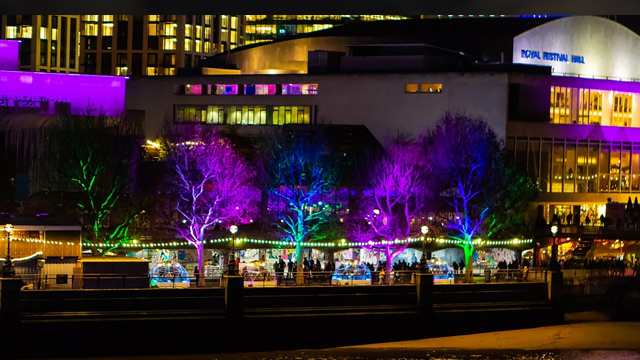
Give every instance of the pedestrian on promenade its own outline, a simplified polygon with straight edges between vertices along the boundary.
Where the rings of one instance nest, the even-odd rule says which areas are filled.
[[[199,271],[199,267],[197,266],[195,266],[194,270],[194,274],[196,286],[197,287],[199,283],[200,274]]]

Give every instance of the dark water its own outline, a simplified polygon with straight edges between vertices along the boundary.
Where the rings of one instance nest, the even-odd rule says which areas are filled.
[[[640,351],[623,351],[617,350],[613,351],[605,350],[575,351],[510,351],[490,352],[484,351],[480,352],[468,351],[400,351],[392,352],[387,350],[383,352],[372,351],[364,353],[360,351],[348,352],[306,352],[281,352],[265,354],[235,354],[231,357],[224,356],[213,356],[211,360],[339,360],[640,360]]]

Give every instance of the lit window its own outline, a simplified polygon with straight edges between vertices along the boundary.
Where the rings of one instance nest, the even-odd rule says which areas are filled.
[[[104,15],[102,16],[103,22],[113,22],[113,15]]]
[[[165,38],[163,42],[163,49],[166,50],[175,50],[176,48],[176,39],[174,38]]]
[[[226,15],[221,15],[221,27],[227,27],[228,25],[228,19]]]
[[[7,26],[6,29],[6,38],[9,39],[13,39],[17,38],[17,27],[15,26]]]
[[[185,39],[184,46],[184,50],[187,51],[192,51],[192,41],[189,39]]]
[[[196,40],[195,43],[195,51],[198,52],[202,52],[202,44],[200,40]]]
[[[164,36],[176,36],[177,30],[177,24],[173,23],[168,23],[164,25]]]
[[[195,37],[197,38],[201,38],[202,36],[202,27],[200,25],[196,25],[196,32]]]
[[[405,84],[405,92],[410,93],[417,93],[419,88],[418,85],[419,84]]]
[[[231,40],[230,40],[233,44],[237,43],[237,32],[232,30],[230,33],[231,35]]]
[[[238,18],[234,16],[232,16],[231,19],[231,29],[237,29],[237,26]]]
[[[211,51],[211,43],[209,41],[205,41],[204,44],[204,52],[206,53],[210,53]]]
[[[163,73],[165,75],[175,75],[175,68],[171,67],[172,68],[164,68]]]
[[[157,36],[158,34],[158,24],[153,23],[149,23],[151,24],[148,24],[148,28],[149,36]]]
[[[276,85],[274,84],[246,84],[245,87],[244,94],[247,95],[275,95],[276,93]]]
[[[57,34],[58,30],[56,28],[52,28],[51,31],[51,38],[53,41],[57,41]]]
[[[159,16],[157,15],[149,15],[149,22],[155,22],[159,21]]]
[[[216,84],[215,87],[216,91],[215,92],[216,95],[238,95],[238,85],[236,84]]]
[[[202,85],[198,84],[196,85],[189,84],[185,85],[185,94],[188,95],[202,95]]]
[[[186,24],[185,27],[185,36],[187,37],[191,37],[192,35],[192,25],[190,24]]]
[[[124,66],[118,66],[120,67],[116,67],[116,75],[120,76],[124,76],[128,75],[128,67]]]
[[[113,35],[113,31],[114,25],[113,23],[103,23],[102,30],[102,35],[105,36],[111,36]]]
[[[318,84],[282,84],[282,95],[316,95],[318,91]]]
[[[99,16],[97,15],[83,15],[82,18],[83,21],[94,22],[98,22],[99,20]]]
[[[206,25],[210,25],[211,23],[211,15],[205,15],[204,17],[204,21]]]
[[[46,40],[47,38],[47,29],[43,27],[41,27],[40,30],[40,39],[42,40]]]
[[[147,67],[146,70],[146,75],[150,76],[154,76],[158,75],[158,71],[156,67]]]
[[[442,84],[424,84],[424,83],[420,85],[420,92],[425,93],[440,93],[442,90]]]
[[[210,40],[211,32],[211,28],[207,27],[206,26],[204,33],[204,38],[208,40],[209,38]]]
[[[85,23],[84,31],[84,35],[89,36],[97,36],[98,34],[98,24],[92,23]],[[43,28],[40,29],[43,30]]]
[[[31,39],[32,37],[32,27],[27,25],[24,25],[20,27],[20,34],[21,38],[26,39]]]

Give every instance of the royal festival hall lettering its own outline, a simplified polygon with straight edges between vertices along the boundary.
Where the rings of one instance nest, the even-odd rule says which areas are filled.
[[[584,56],[576,55],[569,55],[564,53],[548,52],[543,52],[535,50],[521,49],[521,58],[530,59],[536,59],[548,61],[564,62],[568,62],[581,64],[585,64]]]

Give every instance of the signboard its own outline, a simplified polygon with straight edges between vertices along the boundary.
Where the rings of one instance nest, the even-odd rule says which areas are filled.
[[[68,113],[78,115],[94,115],[117,116],[124,114],[125,108],[125,99],[126,77],[51,73],[8,71],[0,71],[0,110],[9,111],[32,111],[47,114]]]
[[[640,36],[622,25],[606,18],[590,16],[572,16],[554,20],[527,31],[515,37],[513,44],[513,63],[551,66],[553,73],[562,75],[627,80],[625,81],[640,79],[640,69],[637,65],[637,55],[640,51]]]

